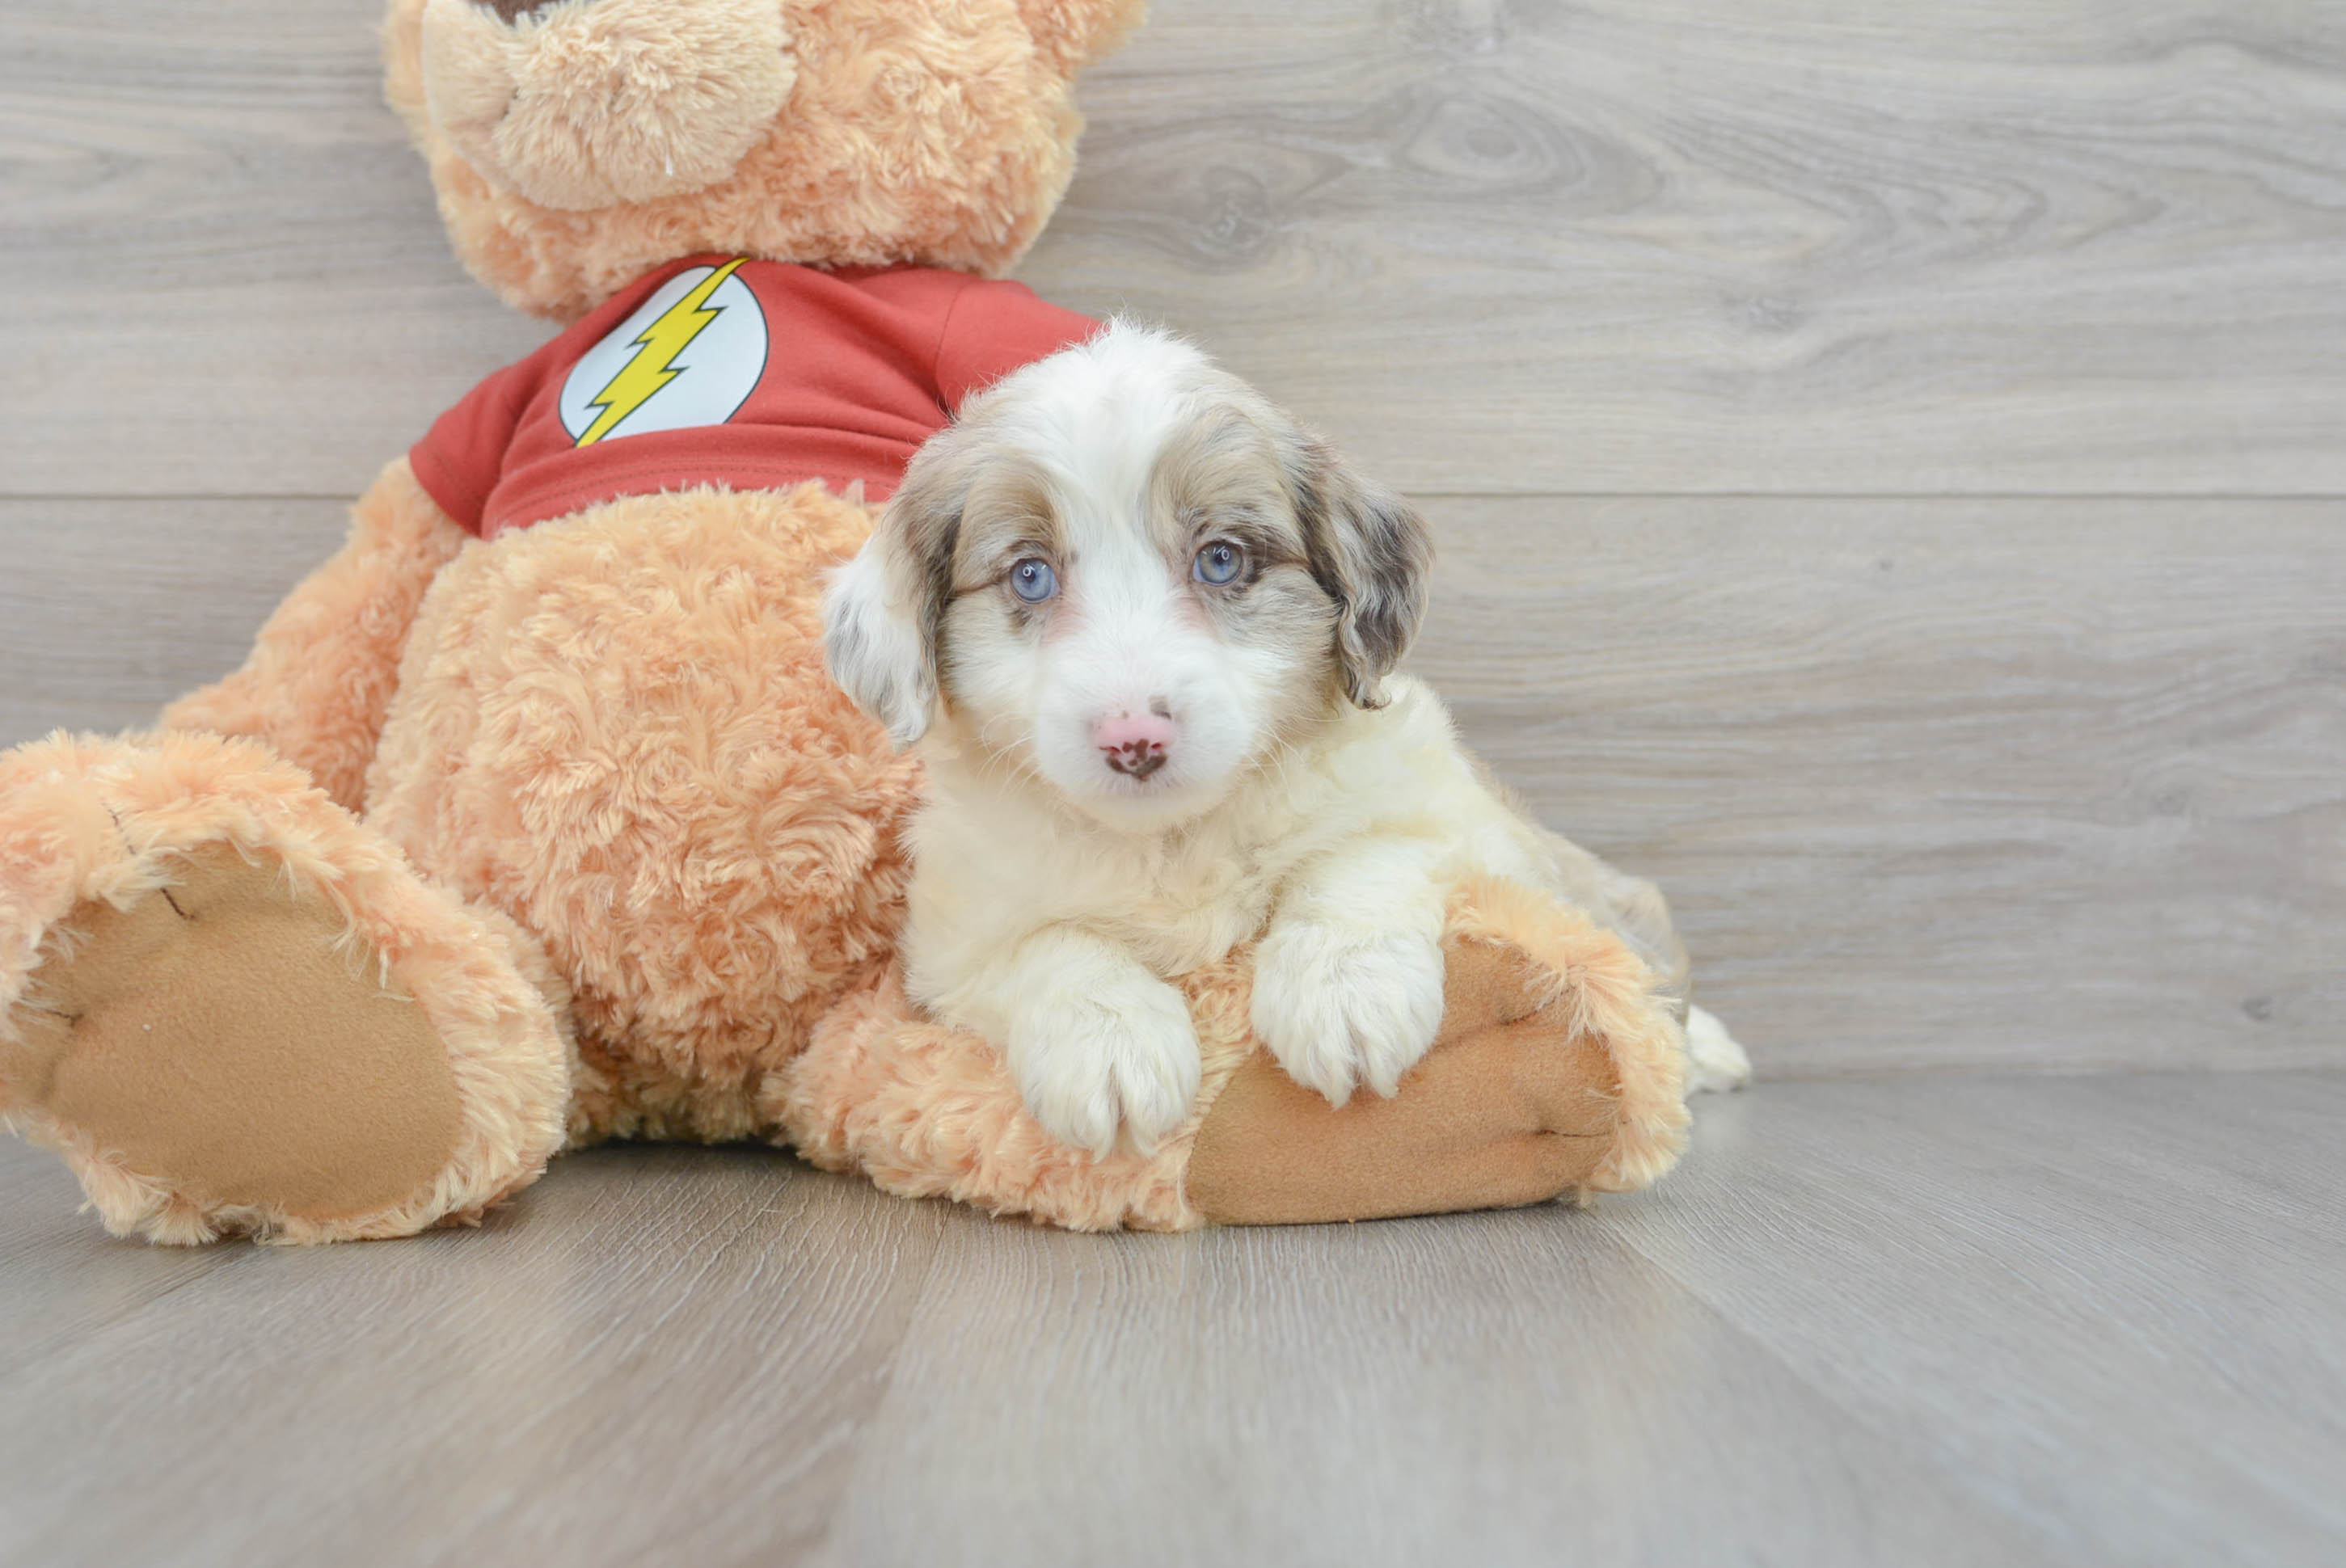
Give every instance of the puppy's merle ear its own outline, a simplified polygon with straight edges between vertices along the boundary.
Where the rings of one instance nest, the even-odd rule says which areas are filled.
[[[1346,693],[1360,708],[1372,708],[1384,705],[1382,682],[1413,642],[1425,613],[1433,556],[1432,538],[1422,518],[1396,495],[1361,480],[1324,443],[1300,434],[1286,449],[1290,491],[1301,525],[1309,567],[1321,587],[1336,602],[1335,652]]]
[[[917,454],[903,485],[887,504],[873,535],[856,556],[832,575],[824,596],[825,654],[832,677],[856,705],[884,726],[898,748],[909,748],[927,731],[940,692],[940,641],[966,486],[956,479],[950,433]]]
[[[936,692],[932,663],[923,646],[918,620],[900,603],[892,589],[884,534],[875,534],[857,555],[832,574],[824,595],[825,655],[832,677],[853,702],[884,728],[898,748],[909,747],[925,732]]]

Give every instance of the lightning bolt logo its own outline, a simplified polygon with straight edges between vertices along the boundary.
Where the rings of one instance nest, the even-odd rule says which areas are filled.
[[[744,262],[739,258],[714,270],[633,339],[634,355],[586,404],[601,412],[575,442],[579,448],[597,443],[680,373],[672,361],[724,309],[708,307],[707,300]]]

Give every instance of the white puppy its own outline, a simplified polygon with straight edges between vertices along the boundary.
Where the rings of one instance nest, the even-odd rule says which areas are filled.
[[[1397,498],[1365,484],[1260,395],[1168,334],[1117,322],[1089,342],[1025,368],[978,397],[918,454],[868,546],[833,578],[826,606],[829,661],[843,689],[906,746],[925,737],[928,799],[913,829],[914,869],[903,948],[909,992],[935,1015],[997,1042],[1039,1122],[1059,1140],[1106,1154],[1122,1127],[1145,1149],[1180,1124],[1199,1084],[1199,1045],[1172,977],[1213,962],[1259,932],[1251,1016],[1258,1035],[1292,1077],[1341,1105],[1360,1084],[1389,1096],[1433,1041],[1443,1013],[1444,890],[1473,871],[1505,876],[1570,900],[1617,928],[1676,984],[1686,966],[1658,893],[1532,823],[1489,783],[1429,689],[1392,671],[1421,622],[1432,549],[1423,522]],[[1705,1033],[1708,1076],[1739,1083],[1749,1066],[1715,1019]]]

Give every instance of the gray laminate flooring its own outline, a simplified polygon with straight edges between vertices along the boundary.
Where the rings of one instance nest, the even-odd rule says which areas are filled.
[[[0,1557],[12,1563],[1272,1563],[2326,1564],[2346,1560],[2346,1074],[2282,1074],[1898,1078],[1771,1085],[1704,1104],[1693,1155],[1653,1193],[1601,1204],[1337,1227],[1086,1237],[892,1198],[765,1151],[627,1146],[572,1156],[483,1230],[331,1249],[158,1250],[97,1233],[59,1167],[14,1145],[0,1164]]]

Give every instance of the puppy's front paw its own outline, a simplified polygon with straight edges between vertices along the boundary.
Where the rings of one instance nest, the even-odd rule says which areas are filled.
[[[1413,933],[1362,934],[1310,921],[1276,925],[1257,950],[1250,1018],[1256,1033],[1290,1077],[1341,1106],[1363,1082],[1381,1095],[1392,1096],[1402,1076],[1432,1046],[1443,1014],[1443,958],[1437,943]]]
[[[1201,1052],[1186,1002],[1171,986],[1142,972],[1128,979],[1104,983],[1080,995],[1060,994],[1052,1004],[1034,1007],[1012,1025],[1005,1053],[1025,1103],[1053,1138],[1105,1158],[1114,1149],[1120,1123],[1140,1152],[1148,1153],[1181,1124],[1197,1095],[1201,1076]]]

